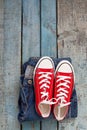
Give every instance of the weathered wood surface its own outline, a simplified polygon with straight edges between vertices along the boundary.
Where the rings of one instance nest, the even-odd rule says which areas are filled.
[[[18,109],[18,99],[19,81],[20,72],[21,48],[21,0],[4,0],[6,1],[0,0],[0,130],[11,130],[15,129],[16,130],[20,130],[20,126],[17,119]]]
[[[87,130],[87,102],[86,104],[87,98],[87,42],[87,0],[57,0],[57,16],[58,20],[56,20],[56,0],[22,0],[24,1],[18,0],[0,0],[0,130],[21,130],[20,125],[17,119],[18,109],[17,101],[18,101],[19,84],[19,80],[21,69],[21,63],[24,63],[29,57],[34,56],[43,56],[45,55],[57,57],[71,57],[73,65],[75,69],[76,81],[76,87],[78,98],[78,117],[75,119],[68,119],[63,121],[59,123],[59,129],[57,121],[53,120],[46,120],[41,122],[37,121],[33,122],[27,122],[22,124],[22,130],[59,130]],[[58,49],[57,51],[56,38],[56,26],[57,24],[58,40]],[[58,24],[55,22],[58,21]]]
[[[3,59],[4,49],[3,51],[4,47],[4,25],[3,27],[4,20],[4,5],[3,0],[1,0],[0,3],[0,130],[5,130],[6,126],[5,110],[5,94],[4,89],[5,91],[4,78],[4,71],[3,73],[4,70],[3,63]]]
[[[23,55],[22,60],[23,62],[27,61],[29,57],[34,56],[39,56],[40,54],[40,4],[39,0],[23,0],[23,20],[22,18],[23,22],[22,33],[23,31],[22,35],[23,33],[22,38],[23,42],[22,51],[22,57]]]
[[[23,28],[22,33],[23,34],[22,37],[23,42],[22,45],[22,63],[23,63],[28,60],[29,57],[36,56],[40,56],[40,5],[39,0],[23,0],[23,25],[22,30]],[[24,123],[22,125],[22,130],[40,130],[40,121],[32,121]]]
[[[41,55],[46,55],[56,57],[57,53],[56,42],[56,23],[57,25],[56,20],[56,0],[42,0],[41,3]]]
[[[72,62],[75,70],[76,87],[78,98],[78,117],[75,119],[71,119],[65,120],[59,123],[59,130],[87,130],[87,102],[86,104],[87,98],[87,7],[87,1],[85,0],[58,0],[58,36],[59,34],[58,43],[58,56],[61,57],[70,57],[72,58]]]

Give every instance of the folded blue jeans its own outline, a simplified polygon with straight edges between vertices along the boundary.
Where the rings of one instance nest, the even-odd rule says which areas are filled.
[[[18,102],[19,108],[18,119],[20,123],[24,122],[25,121],[43,120],[44,120],[46,119],[42,117],[37,114],[35,107],[35,96],[34,91],[33,78],[33,74],[34,68],[40,58],[41,57],[31,57],[27,62],[23,64],[21,78],[20,76],[21,81],[21,85],[20,89]],[[71,104],[69,108],[69,110],[65,118],[65,119],[68,118],[73,118],[77,117],[78,106],[77,99],[76,89],[74,88],[71,99]],[[55,69],[57,65],[61,60],[69,60],[67,61],[71,62],[71,59],[69,58],[53,58],[51,59],[54,61]],[[51,111],[50,117],[49,115],[48,119],[52,119],[53,118],[55,119],[52,112]]]

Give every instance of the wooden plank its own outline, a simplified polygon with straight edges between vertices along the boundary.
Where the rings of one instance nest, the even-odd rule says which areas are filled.
[[[42,0],[41,3],[41,54],[43,55],[47,55],[56,57],[56,0],[52,1],[54,0]]]
[[[2,126],[1,130],[14,130],[12,129],[20,130],[20,125],[17,119],[18,111],[18,103],[19,85],[20,68],[21,58],[21,0],[5,0],[4,3],[4,35],[3,52],[3,58],[2,60],[3,66],[2,70],[3,69],[4,87],[4,95],[2,97],[4,96],[4,100],[3,105],[4,103],[5,115],[4,114],[5,121],[5,129],[2,124]],[[1,114],[0,116],[1,118]]]
[[[57,55],[56,42],[56,0],[52,1],[54,0],[42,0],[41,3],[41,56],[45,56],[44,55],[56,57],[57,56],[56,53]],[[46,120],[42,121],[42,125],[41,129],[44,130],[57,130],[57,121],[53,119],[49,120]]]
[[[40,130],[40,122],[38,121],[28,121],[22,124],[22,130]]]
[[[39,56],[40,54],[40,5],[39,0],[31,0],[33,1],[29,0],[23,0],[23,59],[22,57],[24,63],[30,56]]]
[[[72,62],[75,70],[76,83],[76,87],[78,98],[78,117],[75,119],[68,119],[63,121],[59,123],[59,130],[86,130],[87,128],[87,102],[86,104],[87,98],[87,60],[87,10],[86,5],[87,7],[87,1],[85,0],[75,0],[77,1],[71,0],[73,1],[69,0],[67,1],[65,0],[58,0],[58,36],[59,34],[58,43],[58,56],[61,57],[70,57],[72,58]]]
[[[4,46],[4,25],[3,27],[4,19],[4,5],[3,0],[0,0],[0,128],[1,130],[5,130],[6,126],[5,111],[5,94],[4,90],[5,90],[4,80],[3,76],[4,74],[3,69],[4,71],[3,64],[3,60],[4,48],[3,50]]]
[[[56,57],[56,53],[57,55],[56,50],[56,0],[42,0],[41,3],[41,55],[46,55]]]
[[[39,0],[23,0],[23,37],[22,52],[22,63],[23,63],[28,60],[29,57],[34,56],[40,56],[40,12],[39,14],[40,9],[40,5]],[[23,123],[22,128],[22,130],[39,130],[40,128],[40,122],[38,121],[28,121],[30,122]]]

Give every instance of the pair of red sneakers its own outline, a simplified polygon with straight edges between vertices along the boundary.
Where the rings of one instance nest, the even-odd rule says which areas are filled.
[[[56,71],[55,69],[53,60],[49,57],[45,56],[46,57],[42,57],[38,62],[34,70],[34,78],[33,76],[34,81],[35,99],[35,104],[37,113],[41,116],[45,118],[49,116],[52,108],[53,108],[53,112],[55,117],[58,121],[63,120],[67,113],[69,108],[70,102],[70,100],[74,86],[74,71],[73,67],[69,61],[65,60],[60,61],[56,68]]]

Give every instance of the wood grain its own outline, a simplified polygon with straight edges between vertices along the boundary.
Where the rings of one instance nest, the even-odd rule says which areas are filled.
[[[68,119],[63,121],[59,123],[59,130],[87,130],[87,102],[86,104],[87,98],[87,42],[87,0],[57,0],[57,9],[58,24],[56,22],[56,0],[40,0],[27,0],[23,0],[23,3],[21,3],[21,0],[0,0],[0,130],[14,130],[12,129],[20,130],[20,125],[17,119],[18,109],[17,100],[18,102],[19,83],[19,79],[21,68],[21,58],[23,64],[29,57],[34,56],[38,56],[42,56],[46,55],[56,57],[57,55],[62,58],[65,57],[71,57],[73,66],[74,66],[76,78],[76,87],[78,98],[78,117],[75,119]],[[22,124],[22,130],[41,130],[39,129],[46,130],[58,130],[57,121],[53,120],[46,120],[41,122],[41,127],[39,121],[33,122],[27,122]],[[58,34],[58,49],[57,51],[56,38],[56,24],[57,24]],[[22,52],[21,51],[21,41],[22,43]],[[22,32],[20,31],[22,26]],[[22,38],[20,37],[22,33]],[[23,16],[22,18],[21,20],[21,16]],[[41,46],[40,44],[41,41]],[[58,50],[58,55],[57,53]]]
[[[5,110],[5,91],[4,93],[5,90],[4,77],[4,73],[3,70],[4,72],[3,61],[4,47],[4,28],[3,24],[4,22],[4,5],[3,0],[1,0],[0,3],[0,128],[1,130],[5,130],[6,129],[6,125]]]
[[[63,0],[58,0],[58,36],[59,34],[58,41],[58,56],[61,57],[71,57],[73,66],[74,66],[75,72],[75,80],[78,99],[78,117],[75,119],[68,119],[63,121],[59,123],[59,130],[86,130],[87,128],[87,107],[86,101],[87,101],[87,80],[87,10],[86,5],[87,7],[87,1],[85,0],[67,0],[69,1]]]
[[[23,56],[22,60],[23,58],[23,62],[24,62],[31,56],[39,56],[40,54],[40,4],[39,0],[23,0],[23,40],[22,38],[23,42],[23,47],[22,52]]]
[[[22,43],[22,63],[23,63],[29,59],[29,57],[36,56],[40,56],[40,5],[39,0],[23,0],[23,25],[22,29],[23,27],[22,38],[23,42]],[[22,124],[22,130],[39,130],[40,128],[40,122],[38,121],[28,121],[30,122],[26,122]]]
[[[21,58],[21,0],[5,0],[4,3],[4,23],[3,21],[4,27],[4,42],[2,43],[3,47],[2,49],[3,53],[3,57],[2,61],[3,65],[2,71],[3,69],[4,89],[4,93],[3,98],[4,96],[4,103],[3,101],[5,111],[5,115],[3,115],[5,119],[5,123],[3,119],[3,122],[6,128],[2,127],[1,130],[14,130],[12,129],[20,130],[20,125],[17,119],[18,111],[18,103],[19,85],[20,68]],[[1,114],[0,116],[1,118]]]
[[[41,3],[41,56],[45,56],[44,55],[56,57],[57,56],[56,53],[57,55],[56,42],[56,0],[52,1],[54,0],[42,0]],[[44,130],[57,130],[57,121],[53,119],[51,120],[46,120],[42,121],[42,124],[41,129]]]
[[[26,122],[22,124],[22,130],[40,130],[40,122],[38,121],[26,121]]]
[[[41,55],[46,55],[56,57],[57,53],[56,52],[57,48],[56,50],[56,0],[42,0],[41,3]]]

